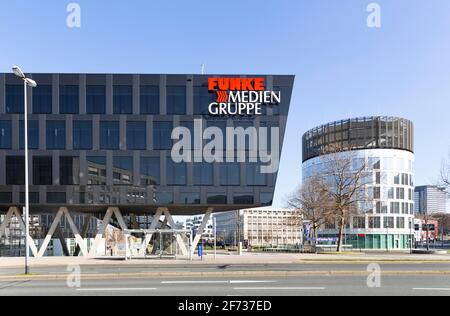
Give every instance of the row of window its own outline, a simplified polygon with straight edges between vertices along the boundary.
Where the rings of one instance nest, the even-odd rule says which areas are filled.
[[[391,199],[404,200],[406,199],[410,201],[414,201],[413,193],[413,189],[409,188],[397,187],[384,187],[382,188],[378,187],[374,187],[373,190],[373,198],[376,199],[383,199],[381,200]]]
[[[414,203],[400,202],[389,202],[391,203],[377,201],[376,204],[375,212],[378,214],[407,214],[414,215]]]
[[[139,96],[139,114],[156,115],[160,113],[160,87],[155,85],[140,85]],[[80,114],[80,93],[78,85],[59,85],[59,114]],[[170,115],[183,115],[187,114],[187,91],[186,86],[167,86],[166,97],[166,113]],[[32,113],[37,114],[49,114],[53,113],[53,93],[51,85],[39,85],[32,90]],[[106,86],[102,85],[86,85],[86,114],[106,114]],[[133,86],[129,85],[113,85],[113,114],[133,114]],[[24,113],[24,92],[23,85],[6,85],[5,88],[6,113]],[[216,95],[208,90],[207,86],[193,86],[193,115],[204,115],[208,114],[208,108],[209,104],[216,101]],[[279,114],[279,106],[272,107],[274,116]],[[275,90],[281,90],[281,87],[274,87]]]
[[[393,229],[398,228],[396,229],[401,229],[410,228],[405,217],[399,217],[385,216],[383,219],[383,226],[381,226],[381,217],[371,217],[370,216],[366,227],[366,217],[354,217],[352,222],[353,228],[358,229],[366,229],[367,227],[370,229],[379,229],[384,228],[389,229],[389,228]]]
[[[229,202],[227,195],[223,193],[213,193],[207,193],[205,202],[210,205],[221,205],[229,203],[247,205],[255,205],[255,196],[251,193],[237,193],[233,194],[232,198]],[[173,192],[156,192],[155,203],[160,204],[174,204],[175,202],[179,204],[194,205],[201,204],[200,193],[180,193],[179,198],[175,201]],[[98,201],[94,201],[94,194],[90,192],[79,192],[79,204],[86,204],[102,203],[107,204],[117,204],[121,202],[117,200],[117,197],[112,197],[108,194],[100,194]],[[46,202],[52,204],[63,204],[67,203],[66,198],[66,192],[46,192]],[[8,204],[12,203],[12,192],[0,192],[0,204]],[[260,193],[260,203],[263,205],[272,205],[272,193]],[[41,203],[39,196],[39,192],[29,192],[30,204],[37,204]],[[20,203],[24,203],[25,197],[24,192],[20,192]],[[134,192],[128,192],[126,196],[132,196]]]
[[[129,150],[147,150],[147,140],[149,129],[145,121],[128,121],[126,124],[126,148]],[[93,122],[89,120],[74,120],[72,131],[72,149],[77,150],[93,150]],[[67,148],[66,139],[66,120],[47,120],[45,129],[46,149],[51,150],[63,150]],[[102,150],[120,150],[120,121],[100,121],[99,128],[99,148]],[[172,149],[173,143],[171,136],[174,126],[173,121],[155,121],[153,124],[152,137],[154,150],[168,150]],[[12,144],[13,130],[11,121],[0,120],[0,149],[12,149]],[[28,149],[39,149],[39,136],[40,132],[39,121],[35,120],[28,120]],[[226,120],[207,122],[207,126],[214,126],[219,127],[224,135],[227,124]],[[20,149],[24,149],[24,122],[19,120],[19,143]],[[187,122],[181,122],[181,126],[188,128],[191,134],[193,144],[194,130],[194,125],[192,121]],[[252,122],[248,121],[239,121],[239,126],[246,128],[251,126]],[[272,123],[264,122],[260,122],[260,127],[273,127]],[[269,141],[266,148],[271,149],[271,144]],[[270,128],[268,137],[270,137]]]
[[[59,185],[80,185],[80,174],[84,172],[80,167],[80,157],[62,156],[59,159]],[[32,183],[36,185],[54,185],[52,156],[34,156],[32,160],[32,172],[33,176]],[[125,156],[114,156],[113,161],[113,184],[118,185],[133,185],[134,181],[134,168],[133,157]],[[87,185],[107,185],[107,167],[106,156],[87,156],[86,160],[87,170]],[[139,182],[144,186],[160,184],[160,157],[140,157]],[[6,185],[23,185],[25,181],[25,161],[23,156],[7,156],[5,160]],[[222,163],[219,167],[219,181],[221,186],[241,186],[241,164],[237,163]],[[187,185],[187,163],[174,163],[169,157],[166,162],[166,179],[167,185]],[[193,185],[202,186],[214,186],[214,169],[212,163],[193,163]],[[252,186],[267,186],[266,174],[260,172],[260,163],[247,163],[245,169],[245,185]]]

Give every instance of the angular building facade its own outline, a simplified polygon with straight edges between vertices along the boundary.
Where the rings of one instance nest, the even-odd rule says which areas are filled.
[[[28,74],[39,86],[27,89],[29,154],[30,214],[52,214],[77,212],[94,214],[99,219],[128,214],[161,216],[165,214],[178,215],[200,214],[266,205],[270,205],[272,201],[294,79],[294,76],[208,75],[92,74]],[[24,158],[24,90],[22,80],[11,74],[0,74],[0,209],[4,214],[14,208],[20,212],[24,204],[25,163]],[[271,164],[273,168],[268,172],[261,171]],[[121,226],[128,224],[119,219]]]
[[[330,155],[347,156],[351,154],[352,159],[365,161],[369,180],[365,185],[365,190],[370,198],[360,210],[358,215],[351,217],[345,230],[345,239],[344,243],[358,249],[405,249],[410,247],[413,234],[412,225],[414,217],[414,179],[413,166],[414,162],[413,139],[413,125],[411,121],[402,118],[390,117],[365,117],[361,118],[349,119],[334,122],[317,127],[303,134],[303,180],[321,172],[322,164],[327,162]],[[332,225],[321,230],[320,235],[325,240],[335,240],[337,236],[337,228]]]

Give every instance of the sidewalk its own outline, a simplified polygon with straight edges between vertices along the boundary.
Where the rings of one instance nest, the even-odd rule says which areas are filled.
[[[71,264],[86,265],[192,265],[190,264],[199,265],[254,264],[288,264],[327,263],[355,263],[378,262],[400,263],[445,262],[450,263],[450,254],[444,255],[423,255],[404,253],[377,253],[315,254],[251,253],[244,253],[240,256],[233,253],[229,254],[219,253],[215,259],[212,253],[205,255],[202,261],[196,254],[191,262],[187,257],[180,257],[177,259],[162,259],[150,258],[146,259],[140,258],[136,258],[126,261],[122,258],[118,257],[114,258],[109,257],[97,258],[73,257],[56,257],[30,258],[30,267],[63,266]],[[4,257],[0,259],[0,268],[11,268],[24,266],[24,258],[8,258]]]

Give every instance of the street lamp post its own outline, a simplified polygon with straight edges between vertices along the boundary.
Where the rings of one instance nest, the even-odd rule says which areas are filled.
[[[13,66],[12,70],[14,74],[23,80],[24,84],[24,141],[25,163],[25,209],[24,213],[25,229],[25,275],[29,274],[29,268],[28,264],[29,258],[29,191],[28,158],[28,120],[27,97],[27,87],[29,86],[33,88],[37,86],[37,84],[33,79],[27,78],[20,68],[17,66]]]
[[[412,216],[410,219],[410,254],[414,253],[413,252],[413,239],[414,241],[413,231],[414,219]]]

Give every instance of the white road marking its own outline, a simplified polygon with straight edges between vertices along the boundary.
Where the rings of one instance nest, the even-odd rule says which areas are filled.
[[[75,290],[79,291],[145,291],[156,290],[156,288],[82,288],[78,289]]]
[[[257,280],[229,280],[231,281],[223,280],[216,280],[218,281],[210,280],[191,280],[189,281],[161,281],[162,284],[240,284],[261,283],[273,283],[277,281]]]
[[[228,281],[209,281],[206,280],[202,281],[164,281],[160,282],[163,284],[221,284],[228,283]]]
[[[243,284],[248,283],[274,283],[278,281],[261,280],[232,280],[231,279],[230,284]]]
[[[234,288],[234,290],[325,290],[325,288],[323,287],[236,287],[238,288]]]
[[[413,288],[413,290],[426,291],[450,291],[450,288]]]

